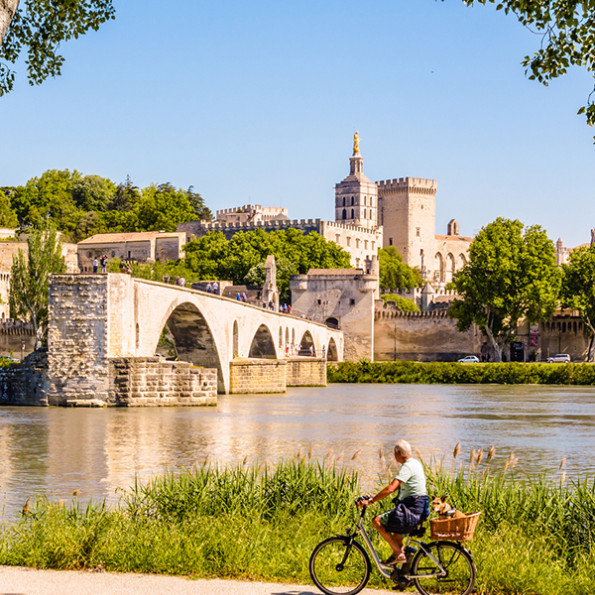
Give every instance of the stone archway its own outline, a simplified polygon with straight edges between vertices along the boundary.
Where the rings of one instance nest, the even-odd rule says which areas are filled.
[[[303,356],[316,356],[316,351],[313,339],[311,333],[307,330],[302,337],[300,342],[298,355]]]
[[[272,335],[270,331],[266,325],[261,324],[253,338],[249,353],[249,358],[270,359],[277,359],[277,355]]]
[[[330,338],[328,345],[327,356],[327,360],[330,361],[338,361],[338,352],[336,344],[333,338]]]
[[[338,329],[340,328],[339,321],[336,317],[330,317],[325,320],[325,325],[330,328],[334,329]]]
[[[185,302],[175,308],[171,313],[165,323],[173,338],[176,351],[179,359],[206,368],[213,368],[217,369],[218,392],[225,392],[220,359],[211,330],[204,317],[194,304]]]

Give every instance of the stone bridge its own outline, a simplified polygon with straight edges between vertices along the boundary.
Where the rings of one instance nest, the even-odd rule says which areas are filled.
[[[134,359],[163,363],[163,359],[154,358],[158,343],[165,328],[170,330],[179,360],[217,371],[217,390],[221,393],[233,390],[233,368],[241,362],[260,362],[265,366],[323,360],[325,355],[330,360],[343,360],[343,335],[341,331],[291,315],[275,312],[227,298],[187,288],[134,278],[124,274],[90,275],[53,275],[50,284],[48,346],[49,403],[60,404],[72,401],[73,405],[85,399],[108,400],[113,383],[109,370],[110,362]],[[302,348],[299,354],[286,349],[293,344]]]

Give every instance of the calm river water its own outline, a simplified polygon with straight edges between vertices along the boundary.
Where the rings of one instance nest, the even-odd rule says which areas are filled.
[[[178,469],[208,460],[221,464],[277,460],[301,453],[319,459],[330,457],[362,472],[365,483],[371,483],[387,471],[378,451],[383,449],[388,464],[395,440],[403,436],[419,449],[426,460],[444,457],[446,465],[452,465],[452,449],[459,439],[463,445],[459,459],[467,462],[471,448],[497,448],[493,466],[501,466],[512,450],[519,459],[515,475],[546,473],[557,479],[560,460],[566,456],[567,478],[595,474],[595,464],[590,455],[595,444],[595,387],[383,385],[337,385],[313,389],[293,389],[282,395],[221,395],[218,407],[129,409],[0,408],[0,508],[5,516],[11,516],[30,495],[46,495],[53,499],[70,498],[74,489],[80,489],[83,497],[116,502],[119,488],[129,486],[137,474],[143,479],[167,469]]]

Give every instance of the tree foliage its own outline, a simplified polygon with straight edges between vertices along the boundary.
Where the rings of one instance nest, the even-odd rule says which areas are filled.
[[[530,79],[534,79],[547,86],[551,80],[565,74],[571,66],[584,67],[591,73],[595,73],[595,0],[462,0],[469,6],[476,4],[494,4],[498,10],[503,10],[506,14],[513,13],[524,26],[537,33],[541,38],[540,48],[531,55],[527,55],[522,62]],[[586,105],[577,110],[579,114],[585,114],[588,124],[592,127],[595,122],[595,104],[592,91],[588,97]]]
[[[49,277],[50,273],[60,273],[65,271],[65,267],[61,253],[61,247],[55,230],[44,231],[32,230],[29,234],[27,242],[27,256],[20,250],[13,260],[9,299],[10,314],[12,318],[30,321],[36,334],[36,349],[47,339],[48,305]]]
[[[514,336],[518,323],[524,319],[531,323],[549,318],[557,306],[560,284],[560,271],[556,264],[555,246],[540,226],[532,226],[525,229],[522,222],[499,218],[480,230],[469,249],[469,261],[455,276],[454,285],[461,298],[454,301],[449,311],[450,316],[457,319],[457,327],[462,331],[468,330],[473,323],[479,326],[488,339],[496,361],[501,361],[503,348]]]
[[[316,233],[305,234],[297,229],[290,228],[286,230],[277,230],[267,233],[263,230],[257,230],[237,233],[228,241],[222,232],[211,232],[202,237],[190,241],[186,246],[186,265],[198,274],[201,279],[230,279],[236,284],[261,284],[264,280],[264,262],[269,254],[275,255],[277,263],[277,282],[282,300],[289,300],[289,276],[297,274],[304,274],[311,268],[348,268],[350,264],[349,254],[333,242],[329,242]]]
[[[388,291],[402,289],[410,289],[423,286],[423,278],[417,268],[412,268],[403,262],[402,258],[396,247],[392,246],[388,246],[379,250],[379,261],[380,287],[382,291]]]
[[[105,22],[114,18],[114,10],[111,0],[21,0],[0,0],[0,21],[8,27],[7,32],[0,27],[0,96],[10,91],[14,86],[15,73],[9,65],[14,65],[22,53],[26,54],[28,80],[31,85],[40,84],[48,78],[60,75],[64,58],[58,51],[61,43],[85,34],[91,29],[96,30]]]
[[[581,246],[570,252],[568,262],[562,266],[562,289],[561,293],[562,305],[577,310],[585,326],[589,330],[590,338],[588,361],[592,363],[595,359],[595,245]]]
[[[84,175],[75,170],[48,170],[38,177],[32,178],[23,186],[0,188],[0,226],[3,219],[15,226],[38,228],[49,223],[64,234],[64,239],[68,241],[78,241],[97,233],[148,231],[175,231],[177,223],[199,219],[210,219],[211,213],[201,196],[191,188],[187,190],[179,189],[168,183],[149,186],[143,189],[136,188],[128,176],[125,183],[117,185],[110,180],[97,175]],[[8,204],[3,204],[3,197],[10,199]]]

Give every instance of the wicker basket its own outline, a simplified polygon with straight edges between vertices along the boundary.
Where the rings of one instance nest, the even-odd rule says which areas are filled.
[[[430,521],[431,531],[431,539],[438,540],[467,541],[472,539],[481,512],[474,513],[465,513],[465,517],[448,519],[435,518]]]

